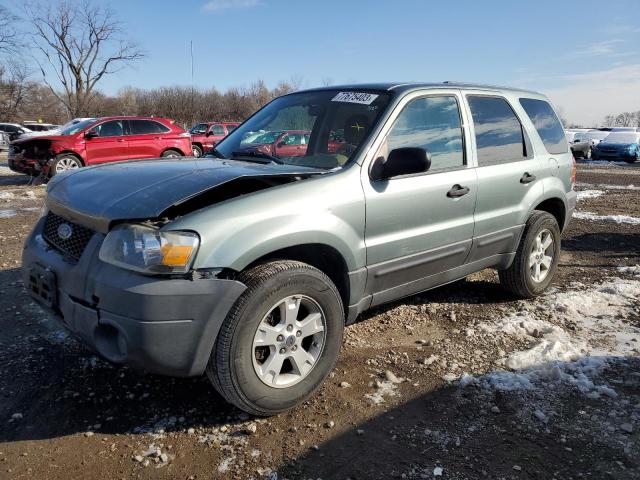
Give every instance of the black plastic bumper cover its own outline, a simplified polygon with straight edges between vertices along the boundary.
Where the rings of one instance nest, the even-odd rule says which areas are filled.
[[[65,258],[41,238],[42,219],[27,240],[23,254],[23,276],[25,285],[29,290],[30,274],[35,267],[52,273],[55,277],[56,303],[55,314],[63,325],[109,361],[123,363],[155,373],[176,376],[194,376],[203,374],[221,325],[230,309],[246,287],[240,282],[221,279],[168,279],[146,276],[118,268],[100,261],[97,254],[104,236],[98,233],[94,234],[78,263]],[[30,290],[33,297],[42,303],[42,297]]]

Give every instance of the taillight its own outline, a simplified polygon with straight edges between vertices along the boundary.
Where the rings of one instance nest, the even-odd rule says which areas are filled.
[[[577,175],[577,166],[576,159],[574,158],[571,160],[573,161],[571,175],[571,188],[573,189],[576,183]]]

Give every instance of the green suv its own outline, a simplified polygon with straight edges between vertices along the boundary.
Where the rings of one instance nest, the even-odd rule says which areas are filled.
[[[204,157],[128,162],[86,168],[57,176],[49,183],[46,210],[26,242],[23,256],[24,284],[32,296],[55,313],[66,328],[110,361],[172,376],[207,376],[227,401],[252,414],[269,415],[291,408],[308,398],[329,374],[339,354],[344,328],[368,308],[452,282],[485,268],[498,269],[501,285],[518,297],[527,298],[541,294],[553,280],[560,254],[560,236],[575,208],[575,167],[561,124],[545,96],[536,93],[488,86],[443,83],[439,84],[377,84],[313,89],[279,97],[250,117]],[[251,132],[308,131],[304,149],[267,149],[246,140]]]

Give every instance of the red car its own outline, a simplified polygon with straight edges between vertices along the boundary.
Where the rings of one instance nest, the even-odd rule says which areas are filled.
[[[57,135],[29,137],[12,142],[9,152],[8,163],[11,170],[32,175],[42,174],[52,176],[59,172],[102,163],[132,159],[188,156],[192,151],[190,134],[168,119],[153,117],[104,117],[96,119],[89,119],[70,126]]]
[[[302,130],[288,130],[286,131],[271,131],[260,134],[248,141],[243,141],[241,144],[244,150],[260,151],[266,154],[280,158],[285,157],[294,157],[306,155],[311,132]],[[327,147],[327,153],[338,153],[344,145],[344,141],[332,132],[331,132]]]
[[[208,152],[221,140],[229,134],[234,129],[241,124],[237,122],[201,122],[192,127],[189,131],[191,135],[193,155],[199,157]]]

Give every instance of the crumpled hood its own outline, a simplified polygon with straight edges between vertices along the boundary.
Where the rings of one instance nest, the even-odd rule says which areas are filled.
[[[308,176],[326,172],[318,169],[285,165],[261,164],[209,158],[163,159],[114,163],[107,165],[85,168],[57,175],[51,181],[48,187],[47,206],[53,211],[100,231],[106,232],[113,220],[141,220],[157,218],[168,208],[182,203],[206,191],[240,177],[290,176]]]

